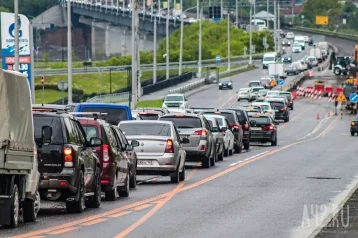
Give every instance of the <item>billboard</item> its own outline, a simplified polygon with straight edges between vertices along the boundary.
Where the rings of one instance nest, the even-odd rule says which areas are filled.
[[[15,58],[15,13],[9,13],[1,12],[1,36],[2,58],[2,68],[8,70],[14,70]],[[31,54],[29,32],[29,21],[27,17],[20,14],[18,19],[19,23],[19,71],[27,76],[31,88]]]
[[[316,16],[316,25],[328,25],[328,16]]]

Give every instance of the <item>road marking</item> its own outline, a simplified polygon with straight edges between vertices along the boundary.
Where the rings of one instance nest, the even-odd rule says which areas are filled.
[[[69,227],[67,228],[58,230],[47,233],[47,234],[52,235],[56,235],[64,233],[78,229],[80,228],[78,227]]]
[[[113,218],[117,218],[128,214],[132,213],[132,211],[122,211],[124,212],[119,212],[119,213],[108,216],[109,217]]]
[[[144,204],[139,206],[138,206],[132,209],[133,210],[137,211],[142,210],[151,206],[153,205],[151,204]]]
[[[101,218],[99,219],[94,220],[81,224],[83,226],[89,226],[99,223],[106,221],[108,219]]]
[[[253,159],[257,157],[265,154],[269,152],[270,151],[267,151],[260,153],[256,155],[252,156],[241,161],[238,161],[229,165],[231,167],[238,164],[243,162],[246,161]]]

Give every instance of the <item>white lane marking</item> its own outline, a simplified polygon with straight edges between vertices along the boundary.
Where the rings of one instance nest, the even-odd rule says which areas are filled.
[[[250,160],[265,154],[269,152],[270,151],[266,151],[261,153],[260,153],[256,155],[250,157],[240,161],[238,161],[229,165],[231,167],[238,164],[243,162],[246,161]]]

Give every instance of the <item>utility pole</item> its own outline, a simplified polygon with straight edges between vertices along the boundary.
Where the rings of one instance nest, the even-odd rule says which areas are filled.
[[[273,12],[274,18],[274,47],[276,53],[277,51],[277,35],[276,20],[277,15],[276,4],[276,0],[274,0],[274,12],[273,10],[274,14]]]
[[[221,19],[223,19],[223,0],[220,1],[221,11],[220,10],[221,13]],[[200,17],[201,17],[201,16],[200,15]]]
[[[238,0],[236,0],[235,3],[236,4],[235,7],[236,21],[235,22],[237,28],[239,26],[238,19]]]
[[[156,76],[157,64],[157,53],[156,55],[157,51],[157,25],[156,21],[157,17],[155,15],[154,18],[154,37],[153,54],[153,84],[156,84],[157,74]]]
[[[230,38],[230,17],[228,13],[228,20],[227,18],[228,22],[227,27],[228,43],[228,66],[227,70],[229,71],[231,70],[230,63],[231,65],[230,58],[231,53],[230,50],[230,43],[231,45]]]
[[[183,15],[184,15],[183,11],[182,2],[184,1],[180,0],[181,10],[180,25],[181,23],[180,28],[180,50],[179,55],[180,53],[179,58],[179,76],[182,75],[182,59],[183,43],[183,30],[184,26],[183,21]]]
[[[278,21],[277,27],[278,31],[276,32],[280,32],[280,3],[278,0],[278,7],[277,11]],[[278,37],[278,50],[281,54],[281,38],[280,36],[276,36]]]
[[[68,104],[72,103],[72,31],[71,12],[71,1],[69,0],[67,2],[67,40],[68,60],[67,58],[68,64]]]
[[[18,0],[14,0],[14,4],[15,18],[15,60],[14,69],[15,71],[19,71],[19,5]],[[34,49],[29,49],[32,50]]]
[[[135,109],[136,108],[137,100],[137,90],[138,86],[137,79],[137,54],[136,49],[137,51],[138,45],[136,39],[137,30],[136,27],[136,18],[138,17],[137,10],[137,5],[136,0],[131,0],[132,14],[132,54],[131,52],[132,60],[132,102],[131,109]]]
[[[170,0],[168,0],[167,9],[166,26],[166,79],[168,79],[170,78],[169,65],[169,18]]]
[[[201,4],[198,6],[200,7],[199,28],[199,48],[198,65],[198,77],[201,78],[201,76],[202,68],[201,70],[202,64],[202,14],[203,10]]]
[[[252,2],[256,0],[249,0],[250,6],[250,15],[249,13],[250,18],[249,23],[250,23],[249,34],[250,35],[249,42],[249,65],[252,65]]]
[[[199,0],[197,0],[197,19],[196,17],[197,21],[199,19],[200,9],[200,5]]]
[[[159,14],[159,25],[161,22],[161,2],[162,1],[158,0],[158,6],[159,4],[158,9],[158,13],[156,14]]]
[[[267,23],[267,28],[269,31],[269,0],[267,0],[267,19],[266,17]]]

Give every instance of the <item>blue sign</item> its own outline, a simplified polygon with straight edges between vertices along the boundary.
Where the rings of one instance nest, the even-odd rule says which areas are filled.
[[[358,101],[358,94],[354,93],[353,93],[349,96],[349,100],[353,103],[357,103]]]
[[[12,13],[7,13],[1,12],[1,29],[2,63],[2,68],[6,70],[14,70],[15,58],[15,15]],[[23,15],[19,14],[18,22],[19,26],[19,71],[25,75],[28,79],[31,88],[31,54],[29,34],[29,21],[27,17]]]
[[[221,18],[214,18],[213,21],[216,22],[220,22]]]
[[[283,84],[284,86],[285,81],[283,80],[278,80],[278,85],[282,86]]]
[[[216,56],[216,63],[220,63],[221,61],[221,57],[220,56]]]

